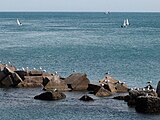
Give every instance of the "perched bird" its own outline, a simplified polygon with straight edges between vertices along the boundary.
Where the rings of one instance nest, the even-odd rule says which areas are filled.
[[[41,70],[42,70],[42,67],[38,68]]]
[[[54,91],[55,92],[59,91],[55,88]]]
[[[146,83],[150,85],[152,82],[153,81],[149,81]]]
[[[109,73],[109,71],[104,74],[106,75],[110,74]]]
[[[25,71],[24,67],[22,67],[22,70]]]

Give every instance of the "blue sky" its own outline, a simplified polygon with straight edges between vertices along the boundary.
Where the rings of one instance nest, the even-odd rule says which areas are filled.
[[[84,11],[91,12],[100,12],[104,11],[119,12],[160,12],[160,0],[0,0],[0,11],[66,11],[73,12],[71,11],[80,12],[86,12]]]

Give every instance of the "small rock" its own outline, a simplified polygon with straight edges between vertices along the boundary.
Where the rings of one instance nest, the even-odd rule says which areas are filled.
[[[87,101],[93,101],[93,98],[89,97],[91,96],[85,95],[83,96],[78,100]]]

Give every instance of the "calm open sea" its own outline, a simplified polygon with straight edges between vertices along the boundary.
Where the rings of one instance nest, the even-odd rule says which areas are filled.
[[[129,87],[141,87],[146,86],[147,81],[152,80],[155,88],[160,78],[160,13],[113,13],[109,14],[99,13],[63,13],[41,12],[37,13],[21,12],[13,13],[15,12],[0,12],[0,60],[2,63],[6,63],[10,62],[18,68],[27,67],[31,69],[41,67],[50,72],[57,71],[61,76],[66,77],[70,75],[74,70],[78,72],[86,73],[92,84],[93,83],[98,83],[99,79],[103,78],[104,75],[108,70],[112,76],[127,83]],[[85,93],[77,92],[66,92],[67,98],[59,101],[41,101],[32,99],[34,96],[42,92],[40,88],[30,89],[2,89],[0,91],[0,119],[7,120],[15,119],[16,120],[26,120],[30,119],[37,120],[69,120],[117,120],[125,120],[123,119],[135,120],[160,119],[160,115],[145,115],[137,113],[133,108],[129,108],[125,102],[114,100],[109,97],[103,98],[99,98],[91,95],[96,101],[87,103],[77,100]],[[129,19],[130,25],[126,28],[121,28],[124,19]],[[17,18],[22,22],[23,26],[18,26],[16,22]]]

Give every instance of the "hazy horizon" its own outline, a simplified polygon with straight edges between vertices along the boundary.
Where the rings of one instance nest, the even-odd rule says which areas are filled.
[[[160,0],[136,0],[132,1],[126,0],[99,0],[101,1],[95,0],[44,0],[38,1],[40,0],[6,0],[4,1],[0,0],[0,12],[109,12],[107,11],[114,12],[160,12],[160,6],[159,8],[160,2]]]

